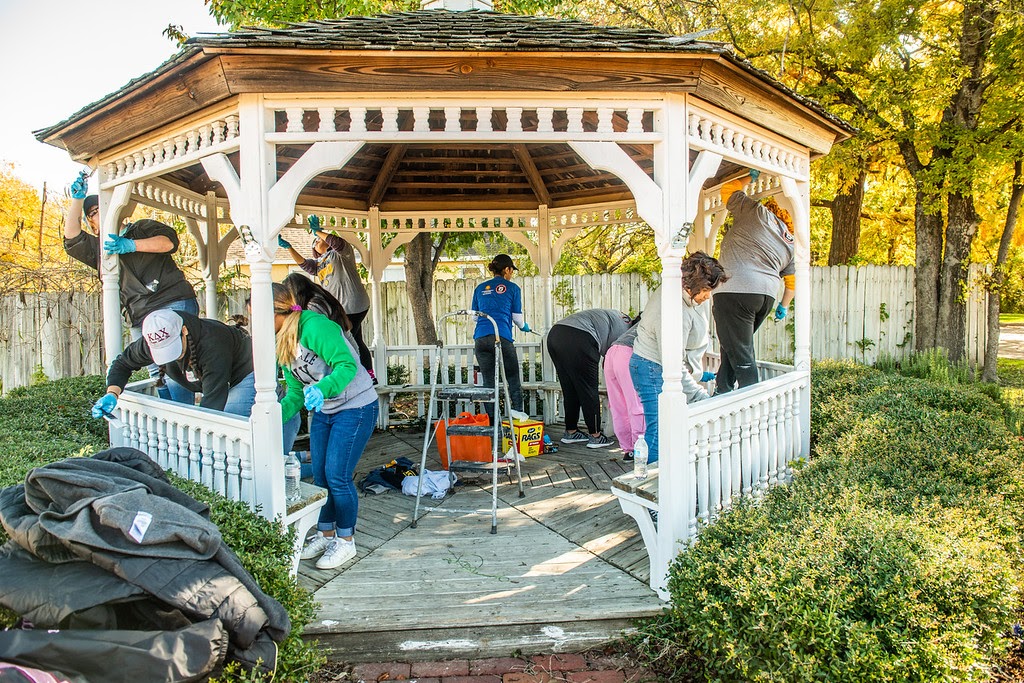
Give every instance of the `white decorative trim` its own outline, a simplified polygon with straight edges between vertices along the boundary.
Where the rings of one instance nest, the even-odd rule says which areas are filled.
[[[807,151],[767,135],[757,128],[723,116],[708,108],[693,104],[691,99],[687,121],[687,139],[691,149],[706,150],[718,153],[734,163],[784,175],[800,180],[807,180],[809,172],[809,156]]]

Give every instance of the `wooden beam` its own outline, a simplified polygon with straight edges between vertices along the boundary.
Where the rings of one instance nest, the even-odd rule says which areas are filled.
[[[550,205],[551,198],[543,179],[532,159],[526,145],[521,143],[512,145],[512,151],[518,162],[540,204],[545,205]]]
[[[380,204],[396,171],[406,152],[407,146],[403,144],[394,144],[390,148],[373,184],[367,195],[367,206],[375,206]]]

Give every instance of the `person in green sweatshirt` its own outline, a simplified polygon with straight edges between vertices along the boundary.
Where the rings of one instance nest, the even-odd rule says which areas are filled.
[[[277,361],[283,369],[288,389],[281,400],[283,421],[288,422],[304,405],[312,414],[310,433],[310,450],[314,484],[328,489],[328,500],[320,513],[317,534],[306,543],[301,554],[302,559],[319,558],[315,564],[318,569],[335,569],[356,556],[354,536],[358,510],[358,494],[353,481],[354,471],[377,422],[378,412],[377,394],[370,376],[358,360],[358,353],[346,339],[338,325],[320,313],[302,309],[294,286],[275,283],[273,287]]]

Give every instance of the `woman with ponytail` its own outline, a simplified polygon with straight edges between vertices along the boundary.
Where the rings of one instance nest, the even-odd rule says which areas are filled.
[[[706,302],[710,299],[713,290],[728,279],[723,266],[715,259],[698,250],[681,263],[682,279],[682,350],[684,363],[682,386],[687,403],[708,399],[710,394],[697,382],[711,380],[715,376],[703,371],[702,360],[708,344],[708,316]],[[658,461],[658,397],[662,391],[663,379],[661,359],[664,353],[674,351],[662,348],[660,336],[662,319],[662,291],[660,287],[651,294],[638,325],[629,367],[631,379],[643,406],[646,428],[644,438],[647,443],[650,463]]]
[[[337,324],[320,313],[303,309],[294,286],[274,283],[273,288],[277,362],[282,366],[288,389],[282,400],[282,419],[287,422],[304,406],[311,412],[310,449],[314,483],[328,490],[328,503],[321,509],[317,534],[306,543],[301,555],[302,559],[318,558],[317,569],[333,569],[356,557],[354,534],[358,509],[358,496],[353,480],[354,471],[377,422],[378,412],[377,394],[370,375],[358,360],[358,351],[348,342]]]

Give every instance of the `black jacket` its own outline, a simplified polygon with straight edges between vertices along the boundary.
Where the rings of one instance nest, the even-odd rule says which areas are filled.
[[[210,319],[202,319],[186,312],[172,311],[181,317],[188,331],[187,338],[188,349],[184,359],[163,365],[167,375],[190,391],[202,393],[201,407],[221,411],[225,406],[229,389],[239,383],[253,371],[252,349],[250,337],[241,329]],[[128,345],[125,349],[111,364],[107,377],[107,386],[124,387],[133,372],[149,365],[153,362],[149,347],[143,337]],[[195,369],[187,364],[194,355],[198,368],[198,378]],[[193,380],[189,378],[186,368],[192,373]]]
[[[174,651],[177,665],[188,669],[190,660],[208,667],[213,653],[218,665],[223,663],[224,646],[189,651],[189,626],[215,619],[228,635],[227,657],[251,666],[261,657],[267,669],[273,670],[277,646],[291,630],[288,615],[280,603],[263,593],[208,519],[208,507],[173,487],[160,469],[142,451],[118,447],[89,458],[73,458],[33,469],[24,484],[0,490],[0,522],[13,540],[0,549],[0,605],[18,613],[38,629],[102,629],[110,632],[106,646],[70,632],[66,639],[57,639],[65,656],[76,648],[79,657],[93,657],[116,650],[113,644],[153,637],[153,631],[178,631],[181,635],[180,650],[160,648],[155,657]],[[34,652],[47,650],[39,641],[0,632],[0,659],[24,664],[43,663]],[[143,513],[152,521],[139,523]],[[118,633],[136,630],[135,636]],[[166,680],[194,680],[187,677]]]
[[[120,300],[133,327],[140,326],[147,313],[164,308],[171,302],[196,298],[196,293],[170,255],[178,250],[179,242],[177,234],[171,227],[151,219],[143,219],[127,226],[123,236],[135,240],[161,236],[167,237],[174,244],[171,252],[159,254],[134,252],[120,256],[119,282]],[[100,239],[83,230],[77,237],[63,240],[65,251],[73,258],[98,271],[100,259]]]

